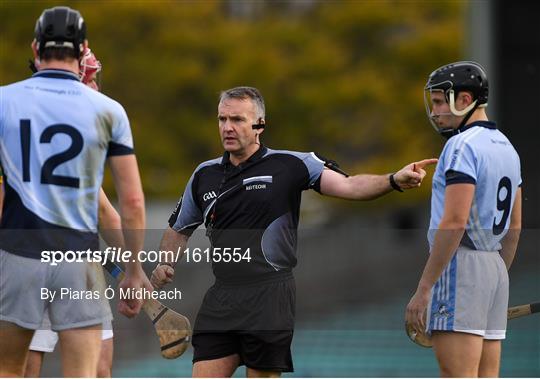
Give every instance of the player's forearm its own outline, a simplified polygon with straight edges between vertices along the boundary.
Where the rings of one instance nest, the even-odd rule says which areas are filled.
[[[98,224],[100,236],[102,237],[109,246],[118,247],[124,247],[124,240],[122,232],[122,227],[120,215],[116,211],[102,190],[100,190],[100,194],[98,212]]]
[[[111,221],[103,224],[99,223],[99,233],[100,235],[108,246],[125,248],[120,218],[121,217],[117,216],[115,221]]]
[[[143,248],[145,228],[145,219],[144,198],[141,192],[140,196],[135,194],[126,199],[120,199],[120,204],[122,231],[124,237],[125,249],[133,252],[134,262],[126,263],[126,272],[129,272],[135,269],[141,269],[141,265],[138,259],[138,254]]]
[[[516,253],[521,231],[521,227],[517,229],[510,229],[501,242],[502,248],[500,254],[504,261],[508,270],[510,268],[513,261]]]
[[[522,225],[522,191],[520,186],[516,192],[514,204],[511,215],[509,229],[507,233],[501,241],[502,247],[500,253],[506,265],[507,269],[509,269],[513,261],[517,248],[520,236]]]
[[[460,223],[445,222],[443,220],[435,234],[433,247],[418,285],[418,289],[424,291],[431,290],[431,289],[449,263],[459,246],[465,230],[464,226]]]
[[[165,259],[162,263],[168,263],[174,266],[180,261],[184,253],[189,237],[186,235],[177,232],[173,229],[169,227],[164,233],[161,241],[159,251],[168,251],[177,252],[180,248],[181,253],[179,254],[166,255]]]
[[[135,155],[110,156],[109,161],[119,201],[122,228],[125,244],[125,249],[130,251],[137,257],[139,252],[143,247],[145,227],[145,212],[144,197],[136,160]],[[136,257],[134,262],[126,266],[126,273],[131,270],[131,266],[140,268],[140,264]]]
[[[113,176],[114,182],[114,186],[118,195],[118,203],[120,207],[120,215],[122,223],[122,231],[124,235],[124,241],[127,249],[136,254],[143,248],[145,222],[144,201],[144,196],[136,157],[132,155],[127,155],[113,156],[109,158],[109,162]]]
[[[120,213],[122,228],[124,229],[139,230],[143,231],[145,227],[145,205],[144,196],[141,189],[140,191],[135,191],[131,194],[127,196],[119,198]]]

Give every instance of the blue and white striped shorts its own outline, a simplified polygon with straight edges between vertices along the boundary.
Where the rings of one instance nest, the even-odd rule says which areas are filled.
[[[506,332],[509,285],[507,269],[502,258],[498,252],[478,251],[460,247],[432,289],[432,295],[427,314],[427,332],[438,331],[451,331],[469,333],[482,336],[486,339],[497,340],[504,339]]]

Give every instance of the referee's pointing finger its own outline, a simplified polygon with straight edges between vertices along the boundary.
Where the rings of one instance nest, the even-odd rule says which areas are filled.
[[[421,161],[415,163],[415,171],[416,171],[430,165],[436,164],[438,161],[438,159],[434,158],[430,158],[432,159],[425,159]]]

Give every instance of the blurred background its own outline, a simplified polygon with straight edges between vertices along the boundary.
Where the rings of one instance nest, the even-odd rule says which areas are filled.
[[[438,156],[444,143],[427,122],[423,101],[423,87],[429,73],[443,64],[464,59],[476,60],[486,67],[490,81],[489,115],[509,137],[521,156],[524,200],[524,231],[511,277],[511,306],[540,299],[540,172],[538,168],[540,62],[539,1],[313,1],[236,1],[25,1],[1,0],[0,5],[0,85],[29,77],[28,63],[35,22],[44,8],[63,4],[80,10],[86,20],[90,46],[103,65],[101,84],[103,92],[122,103],[130,118],[147,201],[148,221],[147,249],[156,249],[167,220],[193,169],[202,161],[222,155],[217,129],[217,99],[221,90],[240,85],[259,87],[266,101],[267,127],[261,141],[273,148],[317,152],[338,162],[346,172],[392,173],[412,160]],[[427,257],[426,229],[429,218],[431,168],[422,189],[404,194],[394,193],[372,202],[356,203],[327,199],[313,193],[305,193],[302,209],[297,276],[297,325],[293,347],[296,373],[284,376],[318,376],[349,377],[438,376],[433,352],[410,343],[402,330],[404,309],[413,293]],[[142,315],[130,322],[118,314],[115,320],[115,347],[114,376],[190,376],[192,348],[179,360],[163,361],[150,323]],[[540,323],[538,315],[509,322],[508,338],[503,344],[502,376],[540,376]],[[175,283],[183,292],[183,300],[166,304],[193,320],[203,295],[212,282],[210,266],[186,263],[178,268]],[[58,352],[46,357],[44,375],[60,376]],[[104,181],[106,192],[115,198],[109,174]]]

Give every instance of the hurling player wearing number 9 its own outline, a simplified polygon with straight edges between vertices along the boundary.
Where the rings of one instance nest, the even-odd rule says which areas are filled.
[[[76,292],[92,293],[104,289],[104,279],[100,265],[83,262],[61,262],[56,267],[40,261],[42,251],[98,251],[98,200],[105,160],[109,161],[119,199],[126,250],[137,251],[142,250],[144,227],[144,201],[128,118],[122,106],[117,102],[83,84],[79,76],[79,59],[88,46],[85,22],[79,12],[67,7],[55,7],[44,11],[36,23],[35,39],[32,43],[33,56],[39,59],[39,71],[26,80],[0,88],[0,164],[3,170],[5,195],[0,230],[0,376],[22,376],[29,345],[35,330],[41,327],[45,311],[49,315],[51,329],[58,332],[62,348],[63,375],[71,377],[95,377],[101,342],[101,324],[111,321],[111,312],[103,296],[84,299],[66,297],[42,298],[43,289],[59,293],[64,287]],[[120,284],[123,288],[152,288],[139,262],[129,262],[126,267],[127,278]],[[120,299],[119,311],[129,317],[136,315],[142,304],[137,299]]]
[[[485,71],[478,63],[465,61],[446,65],[434,71],[429,77],[425,90],[425,101],[429,119],[436,130],[447,139],[433,178],[430,228],[428,235],[430,254],[416,291],[406,308],[406,319],[417,331],[431,333],[433,344],[441,375],[445,377],[495,377],[499,374],[501,342],[505,337],[509,291],[508,270],[514,258],[521,228],[521,181],[519,156],[508,139],[486,115],[488,96],[488,79]]]

